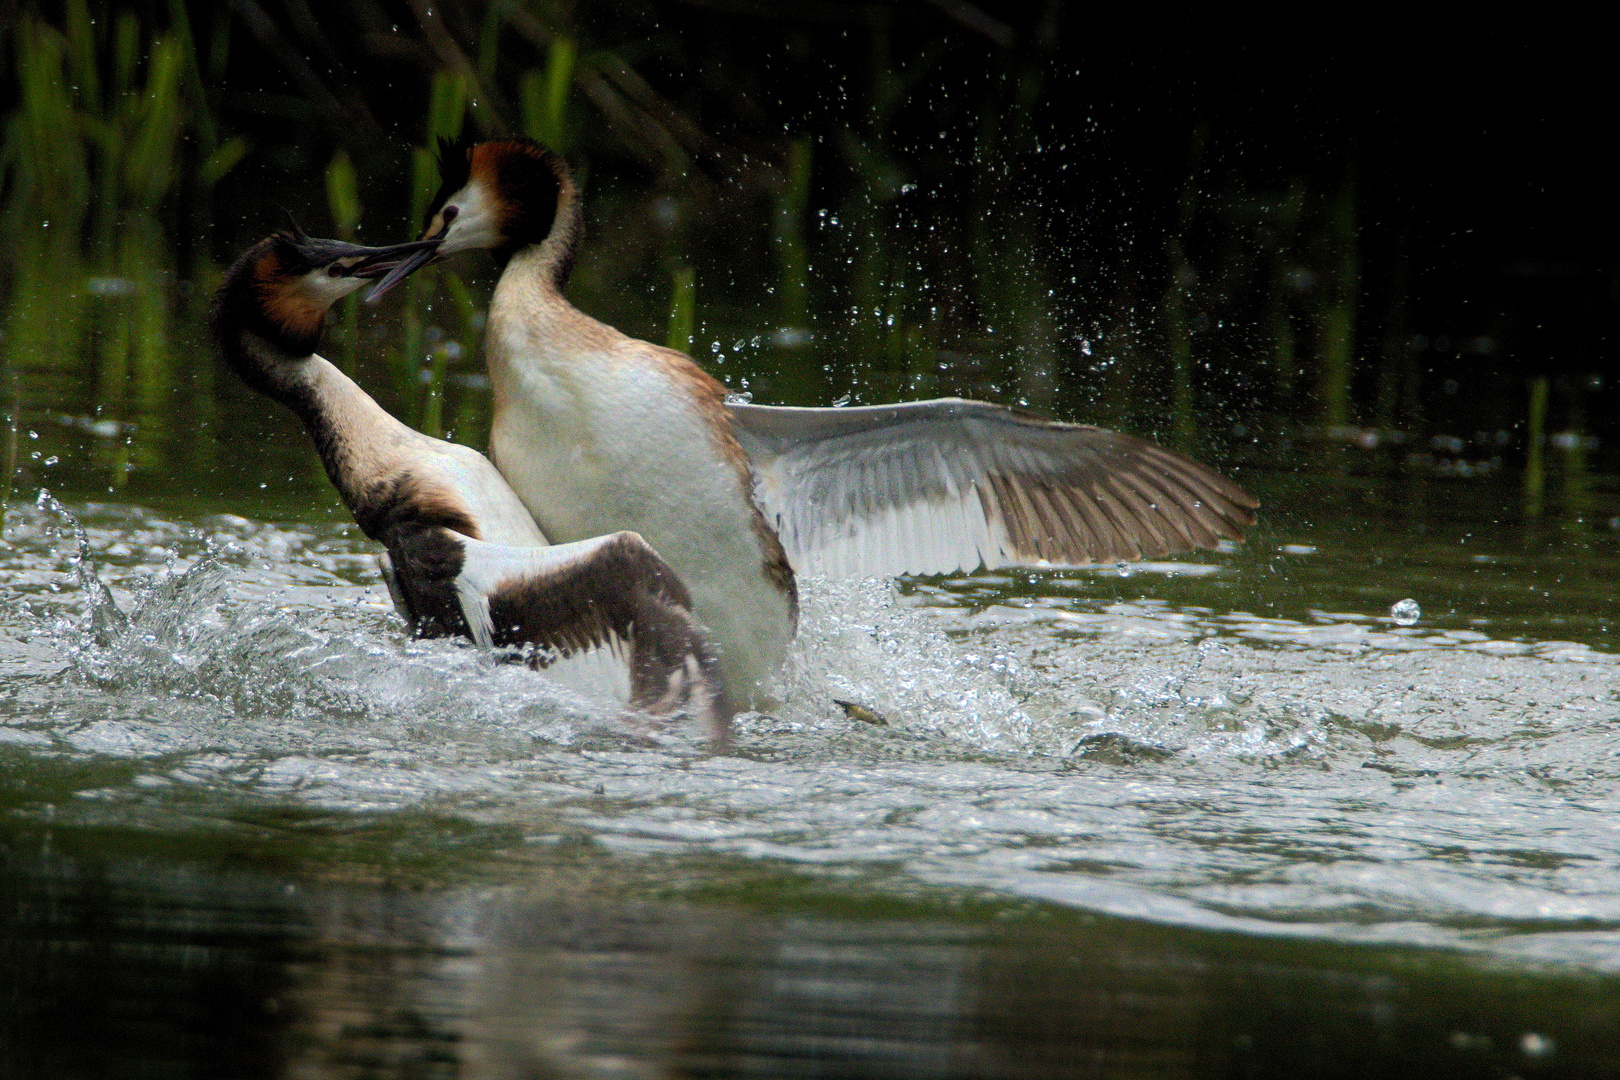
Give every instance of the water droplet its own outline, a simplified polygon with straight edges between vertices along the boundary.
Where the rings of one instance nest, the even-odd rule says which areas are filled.
[[[1422,617],[1421,608],[1417,601],[1411,598],[1406,598],[1392,605],[1389,611],[1389,616],[1398,626],[1409,626],[1414,624]]]
[[[1556,1050],[1556,1042],[1552,1038],[1533,1031],[1524,1033],[1519,1040],[1519,1047],[1522,1054],[1529,1058],[1539,1058],[1550,1056]]]

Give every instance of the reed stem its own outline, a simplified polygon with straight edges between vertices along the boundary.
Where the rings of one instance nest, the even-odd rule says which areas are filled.
[[[558,152],[566,154],[572,141],[567,121],[567,109],[577,62],[577,45],[571,37],[557,35],[548,45],[545,69],[530,69],[519,88],[524,128],[528,135]]]
[[[808,286],[809,257],[805,234],[805,221],[808,213],[812,170],[812,145],[807,138],[794,138],[790,145],[785,180],[777,198],[777,247],[780,273],[777,292],[782,326],[800,330],[808,329],[810,322]]]
[[[5,520],[13,490],[17,465],[20,400],[13,376],[11,400],[8,404],[8,414],[4,458],[4,478],[0,482],[0,539],[3,539]]]
[[[1523,508],[1525,517],[1533,520],[1541,517],[1544,509],[1545,471],[1544,453],[1547,409],[1549,394],[1549,379],[1545,376],[1539,376],[1529,381],[1529,395],[1526,462],[1523,480]]]
[[[672,270],[672,290],[667,343],[669,348],[690,354],[695,337],[695,269],[688,265],[681,265]]]
[[[328,164],[325,177],[329,208],[336,234],[340,239],[353,242],[356,236],[361,211],[356,170],[347,153],[340,149]],[[352,373],[357,362],[359,329],[359,293],[352,293],[340,302],[337,363],[341,369]]]

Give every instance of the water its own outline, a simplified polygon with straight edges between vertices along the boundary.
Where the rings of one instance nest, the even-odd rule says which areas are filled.
[[[68,510],[47,497],[9,522],[8,578],[25,604],[6,620],[5,744],[74,780],[49,800],[51,821],[87,824],[288,803],[303,812],[365,816],[433,812],[523,833],[525,845],[586,842],[624,855],[760,860],[907,889],[913,883],[1047,901],[1090,911],[1210,929],[1447,947],[1610,970],[1620,964],[1620,883],[1615,872],[1620,658],[1578,642],[1517,640],[1377,616],[1283,618],[1094,595],[1124,587],[1116,572],[1036,578],[984,575],[951,586],[805,581],[806,609],[781,708],[741,719],[734,755],[709,756],[698,730],[629,728],[520,666],[490,666],[462,643],[410,641],[373,576],[371,547],[349,527],[259,523],[219,515],[191,523],[109,504],[83,507],[82,561]],[[1209,579],[1243,574],[1213,562],[1138,568],[1131,581],[1153,574]],[[883,723],[848,718],[832,701],[860,701]]]
[[[1027,1076],[1158,1072],[1173,1075],[1600,1075],[1620,1067],[1620,838],[1614,825],[1620,752],[1620,552],[1611,479],[1554,462],[1543,519],[1523,521],[1515,476],[1450,457],[1230,438],[1218,453],[1266,505],[1243,547],[1163,564],[876,583],[803,582],[804,617],[778,710],[742,717],[732,753],[714,757],[700,729],[625,723],[520,667],[491,665],[464,644],[412,641],[390,610],[373,558],[292,422],[218,374],[197,327],[146,284],[68,293],[67,316],[14,297],[5,341],[19,438],[0,558],[0,955],[0,1074],[24,1076],[652,1076],[671,1075]],[[786,400],[795,370],[821,361],[797,347],[726,357],[738,389]],[[488,424],[476,374],[460,370],[442,414],[465,434]],[[368,387],[391,385],[370,343],[356,374]]]
[[[372,546],[342,520],[275,519],[43,497],[8,511],[2,563],[9,599],[0,629],[0,750],[14,994],[30,1024],[98,1005],[112,1037],[139,1032],[135,1060],[209,1062],[252,1044],[255,1075],[372,1075],[385,1064],[419,1075],[662,1075],[665,1069],[749,1075],[1063,1075],[1079,1059],[1197,1071],[1319,1066],[1322,1076],[1432,1066],[1461,1075],[1610,1069],[1617,1021],[1602,1002],[1620,973],[1620,836],[1616,832],[1620,658],[1606,648],[1614,581],[1610,542],[1524,544],[1479,526],[1417,546],[1333,527],[1263,530],[1244,550],[1183,563],[902,583],[805,581],[805,613],[780,709],[742,718],[733,754],[711,757],[698,730],[629,728],[520,667],[490,666],[462,644],[410,641],[375,578]],[[13,1061],[63,1076],[101,1047],[62,1034],[24,1041]],[[1570,591],[1559,611],[1503,599],[1515,583],[1524,594]],[[1341,1060],[1318,1040],[1333,1028],[1365,1049]],[[883,724],[847,717],[833,699],[861,701]],[[1410,592],[1423,597],[1417,621],[1389,610]]]

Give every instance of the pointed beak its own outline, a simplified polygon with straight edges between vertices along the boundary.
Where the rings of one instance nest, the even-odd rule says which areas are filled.
[[[395,269],[403,261],[425,251],[430,258],[441,241],[437,239],[380,247],[363,246],[339,240],[311,238],[300,233],[293,237],[292,241],[309,265],[325,268],[335,276],[352,277],[367,280],[378,278]]]
[[[439,239],[414,241],[385,247],[358,249],[354,252],[363,256],[349,271],[350,275],[366,279],[375,279],[397,270],[400,265],[423,255],[432,256],[441,242]]]
[[[399,246],[394,251],[416,247],[420,249],[415,252],[392,267],[377,285],[367,295],[365,300],[369,303],[374,302],[418,270],[436,260],[438,256],[438,248],[442,242],[442,236],[432,239]]]

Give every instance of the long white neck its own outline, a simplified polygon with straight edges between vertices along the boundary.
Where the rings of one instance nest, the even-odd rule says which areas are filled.
[[[508,261],[498,281],[492,303],[522,303],[534,310],[536,315],[543,318],[547,313],[578,312],[563,296],[561,283],[557,280],[555,262],[556,253],[552,248],[552,240],[548,237],[547,242],[518,249]]]
[[[295,358],[259,336],[244,331],[238,343],[244,359],[252,361],[259,376],[258,388],[290,407],[304,421],[330,478],[358,520],[376,486],[402,470],[408,463],[410,445],[425,439],[382,408],[368,393],[329,361],[316,354]],[[372,531],[370,522],[359,520],[363,528]]]
[[[533,245],[514,254],[498,282],[490,304],[485,351],[497,415],[513,402],[555,401],[560,405],[577,390],[555,384],[554,377],[571,383],[573,376],[588,377],[583,371],[576,371],[580,356],[606,357],[627,340],[619,332],[579,311],[563,296],[553,273],[552,254],[545,245]]]

